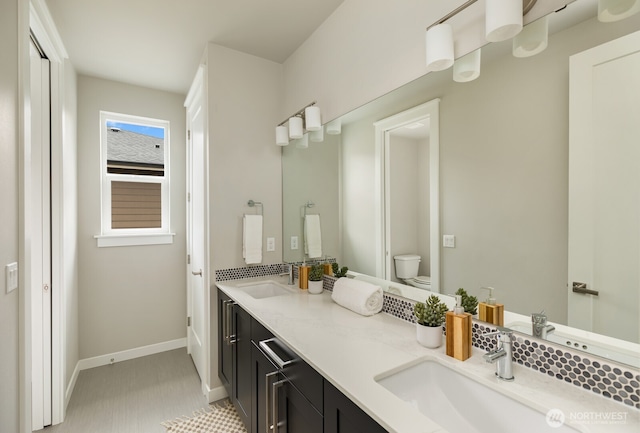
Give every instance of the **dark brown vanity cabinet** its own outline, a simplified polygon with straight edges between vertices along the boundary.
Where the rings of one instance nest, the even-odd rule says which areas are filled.
[[[251,383],[251,316],[222,292],[218,290],[218,323],[220,334],[218,341],[218,370],[219,376],[238,414],[246,426],[250,425],[251,417],[252,390]]]
[[[253,324],[254,337],[252,353],[253,399],[255,419],[252,423],[252,433],[323,433],[322,403],[323,377],[293,353],[254,319]]]
[[[386,430],[330,383],[324,380],[324,433],[385,433]]]
[[[321,376],[317,371],[301,359],[261,324],[236,304],[223,292],[218,289],[218,319],[219,339],[218,344],[219,376],[248,432],[255,433],[380,433],[385,431],[365,413]]]

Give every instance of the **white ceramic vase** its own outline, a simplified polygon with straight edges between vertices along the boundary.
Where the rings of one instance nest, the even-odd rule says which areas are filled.
[[[322,280],[318,281],[313,281],[309,280],[308,285],[308,293],[313,294],[321,294],[323,291],[323,282]]]
[[[429,348],[437,348],[442,345],[443,333],[442,326],[433,327],[422,325],[416,322],[416,334],[417,340],[422,346]]]

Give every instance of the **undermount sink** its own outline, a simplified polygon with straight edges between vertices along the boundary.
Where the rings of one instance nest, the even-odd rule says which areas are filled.
[[[284,286],[273,281],[262,281],[260,282],[250,283],[239,285],[238,287],[255,299],[261,299],[285,295],[293,294],[294,291],[285,287]]]
[[[451,433],[463,432],[468,433],[539,433],[544,432],[567,433],[576,433],[576,430],[564,424],[556,426],[554,417],[548,424],[546,415],[483,385],[451,369],[433,361],[424,361],[395,373],[376,380],[378,383],[395,395],[415,408]]]

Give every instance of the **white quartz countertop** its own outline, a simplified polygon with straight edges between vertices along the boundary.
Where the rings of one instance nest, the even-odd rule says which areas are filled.
[[[431,360],[439,362],[545,414],[551,409],[560,409],[566,414],[578,414],[577,418],[609,413],[624,414],[625,422],[618,424],[599,421],[565,422],[583,433],[638,433],[640,426],[640,411],[514,363],[515,382],[505,382],[494,377],[495,366],[484,361],[481,350],[473,347],[473,357],[463,362],[446,356],[444,345],[438,349],[427,349],[418,344],[415,337],[415,325],[385,313],[364,317],[340,306],[332,301],[330,291],[315,296],[296,288],[294,294],[254,300],[240,287],[248,282],[268,280],[286,284],[283,277],[268,276],[257,278],[219,282],[217,286],[374,419],[390,432],[405,433],[442,433],[446,430],[376,382],[380,378],[423,360]]]

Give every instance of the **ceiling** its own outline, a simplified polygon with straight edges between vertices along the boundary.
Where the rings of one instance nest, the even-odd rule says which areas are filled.
[[[219,45],[279,63],[284,62],[344,0],[120,0],[98,1],[76,0],[45,0],[72,62],[78,73],[179,93],[187,93],[208,41]]]

